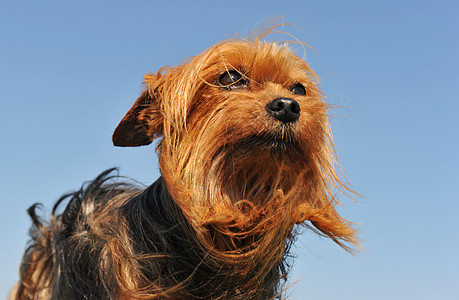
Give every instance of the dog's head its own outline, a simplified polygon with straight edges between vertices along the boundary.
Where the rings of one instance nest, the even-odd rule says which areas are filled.
[[[335,169],[337,168],[327,118],[327,106],[317,85],[315,75],[308,65],[284,44],[265,42],[258,36],[249,40],[230,40],[219,43],[176,67],[161,69],[158,73],[145,76],[146,89],[117,127],[113,136],[115,146],[138,146],[150,144],[155,138],[159,138],[158,150],[161,172],[173,197],[195,226],[200,227],[204,224],[217,223],[239,225],[254,221],[259,227],[260,216],[270,215],[269,222],[285,222],[291,225],[308,220],[321,232],[336,241],[354,241],[354,232],[333,208],[337,204],[333,189],[348,190],[338,178]],[[277,211],[279,218],[275,218],[270,210]]]
[[[145,76],[146,90],[129,111],[118,126],[113,136],[113,141],[116,146],[135,146],[148,145],[157,137],[164,137],[163,145],[166,141],[183,142],[191,138],[198,145],[215,145],[216,149],[224,146],[237,145],[239,149],[266,150],[277,153],[296,148],[307,139],[311,142],[319,136],[324,136],[327,130],[326,105],[321,99],[321,93],[317,87],[314,74],[307,64],[293,53],[287,46],[258,40],[231,40],[220,43],[205,51],[200,55],[189,59],[182,65]]]

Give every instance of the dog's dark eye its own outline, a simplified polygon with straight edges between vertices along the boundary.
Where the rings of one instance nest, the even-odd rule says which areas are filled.
[[[239,72],[235,70],[229,70],[221,75],[218,80],[218,84],[226,88],[233,89],[231,88],[236,88],[247,84],[246,80],[242,77],[244,76]]]
[[[290,89],[290,90],[293,94],[300,95],[306,95],[306,91],[304,86],[302,84],[298,83],[295,83]]]

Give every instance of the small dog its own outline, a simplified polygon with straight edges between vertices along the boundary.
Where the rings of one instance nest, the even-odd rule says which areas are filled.
[[[12,294],[13,299],[268,299],[282,298],[288,265],[288,253],[299,224],[303,224],[317,233],[330,238],[345,249],[357,244],[355,229],[335,211],[337,190],[346,193],[353,191],[338,178],[339,167],[335,158],[327,114],[327,106],[316,83],[316,77],[312,70],[284,44],[265,42],[264,37],[279,26],[272,26],[247,39],[234,39],[221,42],[178,66],[160,69],[158,73],[145,76],[145,90],[120,122],[113,135],[115,146],[129,147],[147,145],[156,139],[161,177],[147,189],[118,178],[114,170],[108,170],[84,185],[80,191],[63,196],[55,205],[49,222],[43,221],[36,212],[37,204],[27,210],[33,221],[31,232],[32,240],[25,252],[20,270],[20,280]],[[67,202],[65,209],[58,209]]]

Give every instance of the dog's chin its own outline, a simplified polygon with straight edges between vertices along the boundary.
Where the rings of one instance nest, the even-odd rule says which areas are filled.
[[[290,136],[275,135],[267,134],[268,135],[264,135],[251,137],[251,140],[260,147],[270,149],[274,151],[278,151],[286,150],[290,148],[294,148],[297,144],[296,139]]]
[[[277,134],[266,133],[264,134],[259,134],[246,137],[237,142],[235,148],[240,151],[247,153],[250,152],[268,152],[284,156],[289,156],[290,151],[296,152],[299,145],[298,141],[293,135],[283,134],[285,135]]]

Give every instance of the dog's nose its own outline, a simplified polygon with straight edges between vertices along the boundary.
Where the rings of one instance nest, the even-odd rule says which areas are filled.
[[[293,99],[289,98],[278,98],[268,103],[266,107],[268,112],[273,116],[280,121],[284,123],[293,122],[297,120],[300,116],[300,107],[297,101]]]

